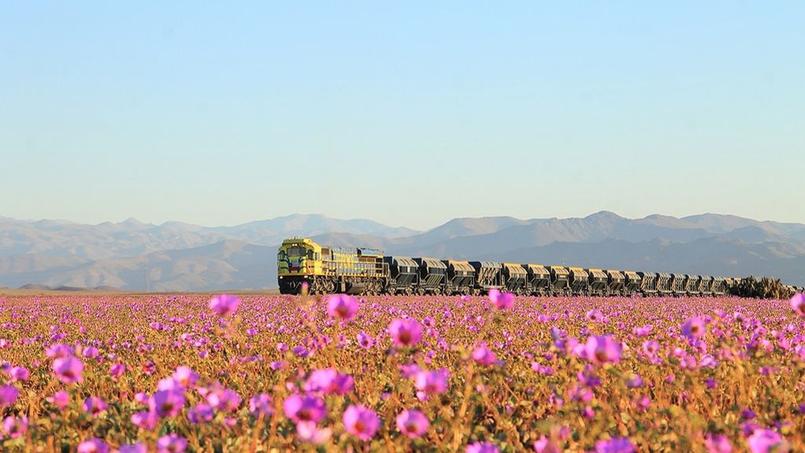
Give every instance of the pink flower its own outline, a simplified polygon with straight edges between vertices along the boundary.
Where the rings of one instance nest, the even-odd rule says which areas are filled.
[[[588,320],[596,322],[597,321],[601,321],[605,320],[605,317],[601,311],[596,309],[592,309],[586,313],[586,316]]]
[[[161,390],[154,393],[149,400],[149,410],[161,417],[174,417],[178,415],[184,407],[185,403],[185,399],[182,393],[176,390]]]
[[[82,353],[83,357],[93,359],[98,357],[100,353],[98,349],[94,347],[86,347],[88,348],[84,348]]]
[[[237,310],[241,300],[236,296],[223,294],[213,297],[209,302],[209,308],[220,316],[228,316],[234,314]]]
[[[100,398],[95,396],[91,396],[86,399],[83,405],[83,410],[91,415],[96,416],[107,410],[107,405],[104,400]]]
[[[486,442],[475,442],[475,443],[468,445],[465,450],[466,453],[499,453],[498,447],[492,443]]]
[[[371,336],[364,332],[360,332],[357,336],[357,340],[360,347],[366,349],[370,349],[375,343],[374,339]]]
[[[256,417],[261,416],[268,417],[273,414],[273,402],[271,398],[268,394],[264,393],[260,393],[252,397],[249,401],[249,410],[252,415]]]
[[[641,337],[649,335],[653,328],[652,324],[639,327],[635,327],[633,330],[636,336]]]
[[[131,444],[121,445],[120,450],[119,448],[119,453],[148,453],[147,447],[141,443]]]
[[[359,308],[358,304],[355,298],[345,294],[336,294],[328,297],[327,304],[327,310],[329,315],[334,318],[337,318],[343,321],[349,321],[353,319]]]
[[[287,397],[283,404],[283,409],[286,416],[295,422],[306,421],[312,421],[317,423],[327,415],[327,409],[325,403],[322,399],[311,396],[302,396],[295,394]]]
[[[173,380],[180,386],[186,389],[194,387],[199,378],[199,376],[191,367],[182,365],[178,367],[172,376]]]
[[[207,404],[201,403],[192,408],[188,412],[188,418],[190,422],[194,424],[198,424],[204,422],[209,422],[213,420],[215,414],[213,408]]]
[[[350,405],[345,411],[343,415],[343,421],[346,431],[364,441],[368,441],[374,436],[380,425],[380,420],[374,411],[361,405]]]
[[[595,445],[595,453],[632,453],[636,451],[635,447],[628,438],[622,437],[617,438],[597,441]]]
[[[395,319],[390,324],[388,330],[396,347],[407,347],[416,345],[421,340],[422,328],[420,324],[415,319]]]
[[[497,362],[497,358],[494,352],[487,347],[485,343],[482,343],[475,348],[472,353],[472,359],[477,363],[483,366],[489,366],[493,365]]]
[[[447,391],[449,384],[449,372],[446,368],[434,371],[419,371],[415,376],[415,385],[417,389],[427,395],[443,393]]]
[[[330,439],[332,432],[331,428],[326,428],[322,429],[318,428],[317,423],[313,421],[299,421],[296,425],[297,435],[300,440],[318,445],[325,443]]]
[[[420,367],[415,363],[411,363],[405,364],[399,366],[401,374],[403,377],[408,379],[413,378],[421,371]]]
[[[801,317],[805,317],[805,294],[799,293],[793,296],[790,301],[790,304],[795,313],[796,313]]]
[[[105,442],[97,438],[93,438],[88,440],[84,441],[79,444],[77,449],[77,453],[109,453],[109,448]]]
[[[704,336],[706,332],[706,325],[705,320],[701,317],[694,317],[689,319],[683,323],[682,328],[682,334],[690,339],[696,339],[700,338]]]
[[[621,345],[610,336],[606,335],[604,336],[590,336],[585,344],[583,349],[586,359],[596,364],[613,363],[619,362],[621,357]]]
[[[705,438],[705,445],[708,453],[732,453],[732,446],[729,440],[726,435],[720,434],[708,434]]]
[[[15,404],[19,394],[17,388],[11,385],[4,385],[0,387],[0,408],[1,408]]]
[[[648,340],[642,343],[642,351],[648,355],[653,355],[659,351],[659,347],[660,347],[659,343],[656,341],[650,340]]]
[[[561,453],[562,449],[558,448],[553,441],[543,435],[533,444],[534,451],[537,453]]]
[[[46,402],[47,401],[62,410],[68,406],[70,398],[69,393],[63,390],[54,393],[51,397],[46,398]]]
[[[768,429],[756,429],[747,440],[748,446],[752,453],[767,453],[779,451],[787,451],[787,444],[783,438],[776,432]]]
[[[124,374],[126,370],[126,366],[124,364],[120,363],[115,363],[110,366],[110,370],[109,372],[111,376],[115,379],[119,378]]]
[[[158,453],[183,453],[187,447],[187,441],[182,437],[172,433],[161,437],[157,441],[157,449]]]
[[[160,380],[157,384],[157,389],[165,391],[170,390],[180,391],[183,392],[184,388],[175,380],[171,377],[167,377]]]
[[[143,411],[132,414],[131,419],[132,424],[141,428],[145,430],[153,430],[158,423],[159,419],[156,413],[149,411]]]
[[[64,358],[73,356],[74,352],[73,348],[69,346],[59,343],[49,346],[45,352],[48,358]]]
[[[80,360],[72,356],[56,358],[53,363],[52,368],[58,379],[65,384],[70,384],[76,382],[83,382],[83,374],[82,376],[84,365]]]
[[[424,435],[428,431],[430,424],[428,418],[421,412],[414,409],[402,411],[396,418],[396,425],[399,431],[406,436],[412,439],[418,438]]]
[[[27,432],[28,426],[28,418],[25,416],[19,418],[14,416],[8,416],[3,421],[2,426],[2,430],[5,436],[7,436],[12,439],[16,439],[22,436]]]
[[[8,374],[12,382],[17,381],[27,381],[30,377],[30,373],[28,369],[23,367],[16,366],[9,369]]]
[[[336,369],[332,368],[314,370],[307,380],[304,386],[305,391],[311,393],[319,393],[343,395],[353,390],[354,385],[354,381],[352,377],[348,375],[339,373]]]
[[[207,402],[210,406],[219,411],[232,412],[236,411],[241,402],[241,398],[239,394],[232,389],[217,388],[206,395]]]
[[[508,309],[512,307],[515,300],[515,296],[511,293],[507,292],[502,292],[493,288],[489,290],[488,295],[489,300],[494,304],[497,309],[502,310]]]

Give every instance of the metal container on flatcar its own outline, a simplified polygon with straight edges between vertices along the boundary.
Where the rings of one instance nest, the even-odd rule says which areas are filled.
[[[702,276],[699,285],[699,294],[708,296],[712,294],[712,286],[714,281],[714,277],[710,276]]]
[[[625,289],[624,290],[626,295],[632,295],[640,291],[642,280],[638,272],[631,271],[624,271],[625,282],[624,285]]]
[[[605,296],[609,294],[608,287],[608,278],[606,273],[600,269],[591,268],[585,270],[588,274],[588,279],[590,291],[591,294],[599,296]]]
[[[676,296],[681,296],[686,295],[686,283],[688,279],[688,274],[681,274],[675,273],[671,274],[671,278],[669,282],[669,287],[670,293]]]
[[[609,269],[605,271],[608,281],[608,290],[610,295],[624,295],[626,291],[625,290],[625,275],[620,270]]]
[[[699,285],[701,280],[701,276],[697,275],[689,275],[685,282],[685,293],[689,296],[695,296],[700,294],[699,289]]]
[[[474,284],[474,288],[479,291],[485,293],[489,291],[489,289],[501,287],[501,264],[497,262],[487,261],[470,261],[469,263],[474,270],[475,275]]]
[[[479,294],[475,287],[475,270],[467,261],[461,260],[442,260],[447,269],[445,287],[446,294]]]
[[[540,264],[523,264],[522,266],[526,271],[527,277],[526,290],[529,294],[537,296],[542,296],[551,294],[551,273],[546,267]]]
[[[441,294],[446,280],[446,265],[441,261],[435,258],[427,257],[416,257],[412,259],[418,266],[418,275],[417,284],[413,290],[418,294]]]
[[[649,296],[657,294],[657,286],[658,274],[651,272],[636,272],[640,278],[640,284],[639,291],[645,296]]]
[[[383,260],[389,268],[389,278],[387,288],[387,292],[391,294],[412,294],[417,283],[418,277],[419,265],[411,257],[393,256],[384,256]]]
[[[501,286],[506,290],[515,294],[522,295],[526,294],[527,273],[525,268],[521,264],[507,263],[502,263],[500,276],[501,280]]]
[[[570,286],[574,295],[586,295],[590,294],[590,290],[589,273],[582,268],[576,267],[569,267]]]
[[[570,295],[571,293],[569,272],[567,268],[562,266],[558,266],[548,266],[547,269],[549,270],[551,278],[551,295]]]
[[[659,272],[661,273],[657,273],[656,288],[658,295],[665,296],[672,294],[671,285],[672,278],[672,274],[663,272]]]
[[[711,287],[711,291],[714,296],[721,296],[725,295],[726,291],[725,280],[723,277],[714,277],[714,279]]]

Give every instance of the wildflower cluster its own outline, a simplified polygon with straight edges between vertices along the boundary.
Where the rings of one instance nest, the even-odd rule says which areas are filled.
[[[52,450],[98,452],[256,451],[264,445],[283,451],[309,447],[327,450],[501,452],[531,450],[538,452],[579,451],[603,452],[662,451],[754,452],[803,451],[805,426],[805,318],[801,294],[789,301],[694,298],[521,298],[494,290],[484,297],[413,296],[409,297],[335,295],[319,299],[285,296],[65,296],[5,297],[0,302],[0,451],[24,451],[33,444]]]

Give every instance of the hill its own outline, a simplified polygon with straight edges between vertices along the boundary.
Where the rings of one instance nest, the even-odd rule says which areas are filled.
[[[458,218],[421,233],[404,227],[390,227],[365,219],[340,220],[318,215],[295,215],[223,227],[209,227],[175,222],[153,225],[130,219],[123,222],[88,225],[53,220],[23,221],[0,217],[0,285],[17,288],[23,285],[86,288],[106,287],[129,291],[206,291],[218,289],[258,289],[276,287],[276,246],[283,238],[295,235],[312,237],[321,243],[344,247],[357,246],[380,248],[391,254],[567,264],[595,267],[661,271],[678,271],[722,275],[771,275],[799,285],[805,284],[805,225],[753,220],[729,215],[707,214],[680,218],[658,215],[633,220],[604,211],[581,218],[518,219],[509,217]]]

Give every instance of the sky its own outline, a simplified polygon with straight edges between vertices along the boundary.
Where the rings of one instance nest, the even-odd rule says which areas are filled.
[[[295,213],[319,213],[340,218],[369,218],[392,225],[426,229],[455,217],[506,215],[523,218],[584,216],[605,209],[632,218],[657,213],[679,216],[711,212],[782,221],[805,222],[805,2],[791,2],[537,2],[20,2],[4,4],[0,27],[0,216],[30,219],[50,218],[92,223],[130,218],[157,223],[174,220],[210,225],[229,225]]]

